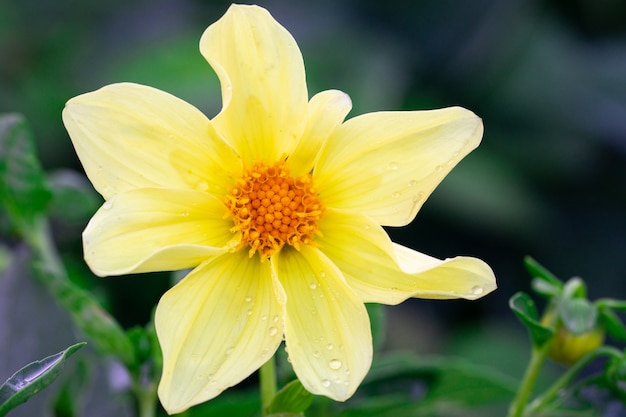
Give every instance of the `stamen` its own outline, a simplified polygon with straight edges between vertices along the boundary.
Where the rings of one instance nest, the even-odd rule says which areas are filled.
[[[247,171],[223,200],[232,215],[234,225],[231,232],[241,232],[242,238],[239,248],[249,245],[249,255],[253,256],[257,251],[265,261],[281,249],[285,243],[299,250],[302,245],[314,245],[314,236],[319,235],[318,222],[324,213],[324,207],[313,184],[312,176],[309,174],[296,178],[291,177],[283,161],[273,165],[257,164]]]

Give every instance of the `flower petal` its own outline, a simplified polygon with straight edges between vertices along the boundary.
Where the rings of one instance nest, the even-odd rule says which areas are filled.
[[[229,230],[232,226],[232,220],[226,217],[227,210],[223,203],[209,194],[192,190],[146,189],[133,190],[118,194],[104,204],[93,217],[83,233],[85,260],[94,272],[99,275],[118,275],[128,273],[184,269],[197,266],[208,258],[224,252],[228,246],[235,245],[232,241],[235,237]]]
[[[351,109],[352,104],[348,95],[338,90],[328,90],[319,93],[312,97],[309,103],[306,128],[296,148],[289,157],[289,161],[292,175],[296,177],[307,174],[312,170],[315,161],[323,145],[336,127],[340,125]]]
[[[336,129],[324,147],[314,171],[316,187],[320,190],[320,194],[327,207],[339,208],[368,215],[382,225],[403,226],[411,222],[425,200],[444,177],[462,158],[478,145],[482,136],[483,129],[481,120],[471,112],[461,108],[456,107],[430,111],[369,113],[349,120]]]
[[[215,133],[209,120],[193,106],[165,92],[146,86],[129,83],[108,85],[96,91],[78,96],[68,101],[63,112],[63,121],[86,172],[97,191],[107,199],[116,194],[133,188],[160,187],[178,189],[196,188],[206,191],[223,194],[229,181],[228,174],[236,175],[241,172],[241,163],[232,149]]]
[[[157,334],[163,353],[163,373],[158,389],[159,399],[169,414],[181,412],[193,405],[206,401],[218,395],[227,388],[237,384],[257,369],[274,354],[282,340],[282,328],[284,308],[278,301],[281,289],[275,287],[268,262],[262,263],[256,258],[249,258],[247,252],[243,250],[217,257],[198,267],[162,297],[156,310],[155,323]]]
[[[303,246],[299,252],[291,248],[285,248],[272,258],[275,274],[281,282],[287,297],[285,327],[285,339],[291,361],[295,372],[304,387],[312,393],[327,396],[338,401],[344,401],[354,393],[369,369],[372,358],[372,341],[368,315],[364,305],[344,281],[340,271],[318,250],[310,246]]]
[[[397,304],[411,297],[442,299],[454,298],[477,299],[487,294],[497,288],[493,272],[488,265],[479,259],[468,257],[457,257],[450,259],[440,260],[391,242],[386,232],[372,220],[364,216],[328,209],[320,223],[320,231],[324,234],[316,239],[323,251],[343,273],[349,286],[361,297],[362,301],[389,304]]]
[[[241,155],[246,166],[261,161],[272,164],[293,149],[302,132],[308,97],[303,60],[299,49],[294,39],[266,10],[256,6],[232,5],[223,17],[205,31],[200,42],[200,50],[217,74],[222,86],[223,109],[213,120],[217,130],[225,137]]]

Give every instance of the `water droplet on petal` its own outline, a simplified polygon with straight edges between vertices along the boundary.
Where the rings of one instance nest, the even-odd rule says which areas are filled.
[[[206,191],[208,188],[208,183],[204,181],[202,181],[197,184],[197,188],[201,191]]]
[[[317,284],[315,283],[310,283],[310,285],[309,285],[312,290],[315,290],[317,288]]]
[[[435,167],[435,171],[437,172],[442,170],[443,169],[442,165],[438,165],[436,166]]]
[[[102,206],[103,209],[106,210],[110,210],[113,206],[113,202],[111,201],[106,201]]]
[[[320,356],[320,352],[316,350],[316,351],[313,352],[313,357],[315,358],[319,358]]]
[[[396,162],[391,162],[390,164],[389,162],[388,168],[391,170],[396,170],[400,167],[399,166]]]
[[[268,318],[268,316],[267,315],[263,315],[261,318],[262,321],[266,321]]]
[[[396,192],[392,193],[391,197],[395,199],[396,199],[400,197],[400,193],[399,192]]]
[[[183,212],[182,215],[183,217],[187,217],[189,216],[189,212],[187,211]]]
[[[407,185],[409,186],[407,187],[412,187],[416,185],[417,183],[418,182],[414,180],[410,180],[412,181],[409,181]]]
[[[319,274],[320,278],[324,278],[326,277],[326,273],[323,271],[322,270]]]
[[[276,335],[278,333],[278,329],[275,327],[270,327],[269,329],[269,333],[272,337]]]
[[[276,323],[279,321],[279,317],[278,315],[274,315],[273,318],[273,322]]]
[[[327,345],[327,349],[329,350],[332,350],[334,348],[333,344],[328,343],[330,344]]]
[[[247,311],[247,315],[250,316],[253,314],[253,310],[252,309],[248,309]]]
[[[329,363],[329,367],[333,370],[337,370],[341,368],[342,364],[342,363],[340,360],[336,359],[331,359]]]
[[[481,295],[483,292],[484,291],[482,287],[477,285],[471,288],[471,291],[473,295]]]
[[[227,349],[225,353],[227,356],[231,354],[232,354],[232,353],[234,349],[235,348],[231,347]]]
[[[331,383],[329,380],[325,379],[321,381],[322,386],[324,387],[328,387],[332,384]]]
[[[251,296],[247,296],[246,298],[245,296],[245,300],[246,302],[250,302],[252,301],[252,297]]]

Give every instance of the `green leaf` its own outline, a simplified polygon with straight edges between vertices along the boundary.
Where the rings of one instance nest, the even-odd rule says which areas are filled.
[[[52,199],[49,206],[49,214],[66,222],[71,223],[85,223],[96,211],[102,203],[102,199],[95,191],[86,177],[72,170],[59,170],[52,173],[47,176],[47,182],[52,192]]]
[[[16,114],[5,114],[0,116],[0,200],[6,208],[16,226],[24,222],[29,223],[39,214],[43,212],[46,208],[51,196],[46,184],[44,173],[37,159],[32,134],[23,116]]]
[[[626,327],[623,322],[617,314],[609,307],[600,305],[602,306],[598,306],[599,318],[609,335],[615,339],[622,341],[626,340]]]
[[[626,311],[626,301],[619,300],[607,298],[603,298],[596,301],[596,305],[601,308],[606,307],[608,307],[615,310],[622,311]]]
[[[584,334],[594,329],[597,323],[598,313],[596,306],[592,304],[585,298],[574,298],[572,299],[566,299],[562,300],[559,309],[560,317],[567,330],[573,334],[579,335]]]
[[[101,307],[91,294],[78,287],[73,283],[61,272],[47,269],[47,265],[39,264],[36,269],[36,276],[48,289],[53,296],[70,314],[75,324],[90,340],[98,351],[107,354],[112,354],[122,361],[127,367],[131,368],[136,365],[136,356],[132,343],[119,324],[108,312]]]
[[[185,412],[180,416],[191,417],[211,417],[222,416],[245,417],[258,417],[261,406],[260,402],[260,398],[258,390],[248,390],[240,391],[235,389],[226,391],[217,397],[209,401],[195,406]]]
[[[377,350],[383,346],[387,332],[386,319],[386,305],[375,303],[366,303],[365,305],[367,309],[370,320],[374,348]]]
[[[268,413],[275,415],[289,413],[296,415],[300,414],[306,410],[312,403],[314,396],[304,388],[297,378],[286,385],[276,394],[267,410]]]
[[[354,397],[342,406],[343,410],[339,415],[343,417],[404,417],[446,415],[480,416],[489,415],[502,415],[483,412],[497,405],[505,405],[514,394],[517,384],[514,379],[497,371],[465,360],[442,357],[418,357],[405,353],[392,353],[377,359],[372,366],[371,370]],[[316,414],[317,399],[307,413],[314,416],[327,414]],[[457,409],[456,414],[444,410]]]
[[[87,343],[83,342],[70,346],[65,350],[56,354],[35,362],[29,364],[21,369],[8,379],[0,388],[0,416],[5,416],[10,410],[23,403],[49,385],[56,379],[68,358]]]
[[[531,282],[531,286],[533,290],[537,293],[545,296],[549,298],[558,297],[562,292],[562,286],[557,286],[545,280],[538,278],[534,278]]]
[[[548,341],[554,335],[554,330],[541,324],[539,321],[537,309],[535,304],[528,294],[522,292],[518,292],[509,300],[509,306],[528,331],[534,346],[539,347]]]
[[[524,258],[524,264],[529,274],[533,277],[541,280],[553,287],[563,289],[563,282],[560,280],[548,270],[531,257],[528,256]]]

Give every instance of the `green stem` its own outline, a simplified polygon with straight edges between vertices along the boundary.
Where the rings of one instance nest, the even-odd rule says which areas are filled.
[[[136,386],[134,390],[137,399],[138,413],[139,411],[138,417],[156,417],[156,391],[152,388],[145,389],[145,388]]]
[[[522,382],[509,409],[508,417],[522,417],[527,404],[534,388],[544,362],[545,362],[547,350],[549,343],[547,343],[540,348],[533,347],[530,360],[523,377]]]
[[[259,375],[260,381],[261,402],[262,408],[262,415],[267,416],[267,410],[276,394],[277,390],[277,385],[275,363],[275,359],[273,355],[265,364],[261,366]]]
[[[558,396],[560,391],[571,383],[571,382],[578,373],[593,361],[600,357],[605,356],[621,358],[621,352],[613,347],[603,346],[591,352],[582,358],[572,366],[547,390],[540,396],[535,399],[530,405],[528,409],[531,415],[540,410],[553,401]]]

